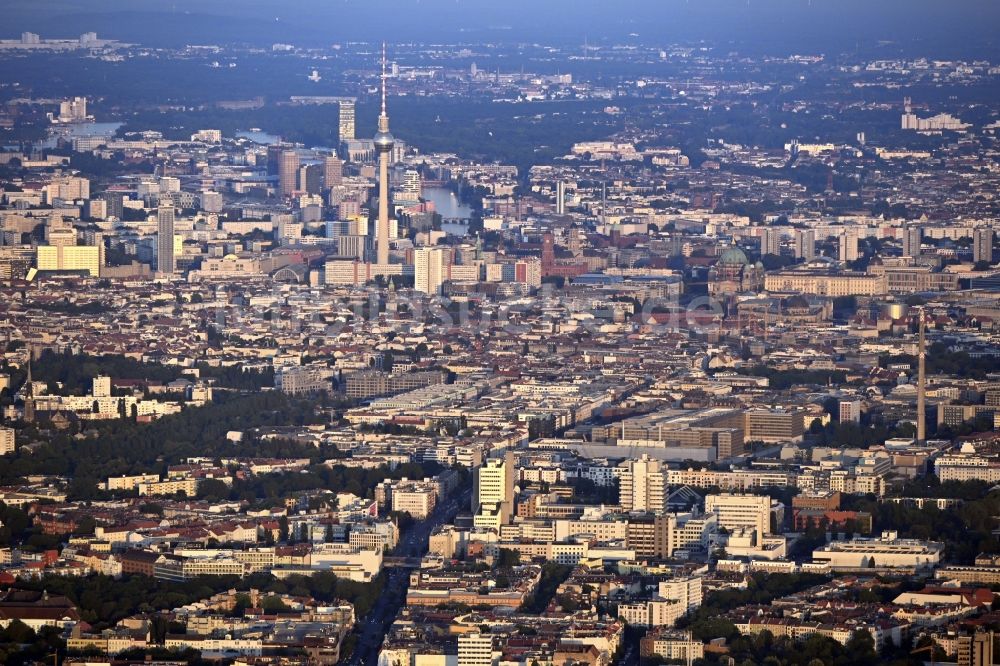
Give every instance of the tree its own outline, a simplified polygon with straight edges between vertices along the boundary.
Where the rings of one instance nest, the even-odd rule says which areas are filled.
[[[794,262],[793,258],[789,256],[766,254],[760,259],[766,270],[777,270],[786,267]]]
[[[162,517],[164,512],[163,508],[160,504],[151,502],[147,502],[139,506],[140,513],[156,515]]]
[[[500,548],[497,556],[496,566],[502,568],[507,568],[519,565],[520,563],[520,553],[515,550],[504,548]]]
[[[768,630],[763,630],[753,636],[752,641],[754,649],[758,652],[769,652],[774,644],[775,638],[772,632]]]
[[[90,516],[85,516],[80,520],[75,533],[81,535],[90,535],[94,534],[96,526],[96,522],[94,518]]]
[[[271,614],[291,611],[291,609],[280,597],[271,595],[262,599],[261,606],[265,613],[271,613]]]
[[[19,619],[14,619],[4,630],[6,642],[17,643],[29,643],[33,641],[35,637],[35,632]]]
[[[876,658],[875,645],[874,639],[869,631],[865,630],[857,630],[848,641],[845,646],[849,659],[852,664],[861,664],[870,662]]]
[[[151,619],[150,628],[150,640],[157,645],[163,645],[168,631],[168,622],[165,616],[157,614]]]
[[[30,519],[27,513],[18,507],[10,506],[0,502],[0,534],[0,545],[10,545],[14,542],[19,542],[30,525]]]
[[[290,534],[289,528],[289,524],[287,516],[281,516],[279,519],[279,541],[284,542],[288,542]]]
[[[834,417],[839,416],[839,400],[834,397],[829,397],[823,400],[822,404],[824,412]]]
[[[694,622],[689,627],[694,638],[700,641],[706,641],[718,638],[725,638],[728,642],[740,635],[739,631],[736,627],[730,620],[719,617],[713,617]]]
[[[235,617],[242,617],[244,614],[246,609],[250,607],[251,603],[251,599],[249,595],[245,593],[240,593],[235,596],[233,608],[231,614]]]
[[[205,479],[199,482],[197,489],[197,498],[211,501],[219,501],[228,497],[230,490],[228,485],[219,479]]]
[[[558,586],[567,579],[572,571],[572,567],[551,562],[543,565],[541,578],[531,598],[524,603],[524,610],[530,613],[537,614],[544,612],[554,596]]]

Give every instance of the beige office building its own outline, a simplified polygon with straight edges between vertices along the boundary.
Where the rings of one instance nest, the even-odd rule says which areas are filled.
[[[888,290],[885,276],[873,275],[857,272],[833,272],[825,270],[791,269],[766,274],[763,288],[769,292],[801,293],[832,297],[851,296],[874,296],[886,294]]]
[[[98,277],[100,273],[100,248],[93,246],[61,245],[53,246],[39,246],[37,256],[37,266],[40,271],[87,271],[91,277]]]

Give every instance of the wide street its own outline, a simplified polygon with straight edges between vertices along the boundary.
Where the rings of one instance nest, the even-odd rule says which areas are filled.
[[[342,663],[346,666],[375,666],[386,631],[390,628],[405,600],[409,579],[410,569],[405,567],[386,567],[384,571],[387,578],[383,594],[367,616],[359,619],[358,641],[351,657]],[[404,534],[394,553],[398,557],[419,558],[426,553],[430,534],[437,527],[453,520],[460,511],[469,507],[472,491],[468,489],[438,505],[432,515],[426,520],[415,522]]]

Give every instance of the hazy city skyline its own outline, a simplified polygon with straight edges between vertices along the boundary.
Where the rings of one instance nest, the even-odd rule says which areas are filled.
[[[318,46],[333,41],[409,41],[415,38],[433,40],[522,42],[534,40],[581,45],[587,40],[654,44],[670,41],[710,41],[732,44],[756,53],[789,49],[836,51],[903,48],[931,49],[944,55],[999,47],[993,26],[1000,20],[1000,7],[989,0],[960,0],[944,3],[928,0],[749,0],[628,0],[611,4],[597,0],[549,0],[545,2],[464,0],[344,0],[336,2],[301,0],[292,4],[263,0],[234,3],[224,0],[146,0],[139,2],[121,0],[63,1],[41,5],[24,0],[9,1],[3,36],[13,37],[25,30],[49,30],[61,38],[85,30],[99,31],[118,39],[134,38],[152,44],[208,43],[233,40],[260,43],[291,40]]]
[[[994,2],[779,0],[510,0],[247,0],[7,0],[0,29],[0,663],[11,666],[660,666],[994,666],[1000,651],[1000,332],[1000,4]]]

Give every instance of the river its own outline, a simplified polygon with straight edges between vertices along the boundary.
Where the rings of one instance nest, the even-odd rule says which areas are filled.
[[[458,198],[450,189],[434,187],[425,187],[422,191],[423,198],[433,203],[436,211],[445,219],[469,219],[472,215],[472,208],[462,203]]]
[[[425,187],[422,191],[423,198],[433,203],[435,207],[435,211],[443,217],[442,230],[449,235],[462,236],[468,235],[469,229],[469,222],[472,216],[472,207],[462,203],[450,189],[434,187]]]
[[[279,143],[281,141],[281,137],[261,130],[251,130],[247,131],[243,130],[236,131],[236,138],[245,138],[262,145],[270,145]]]

